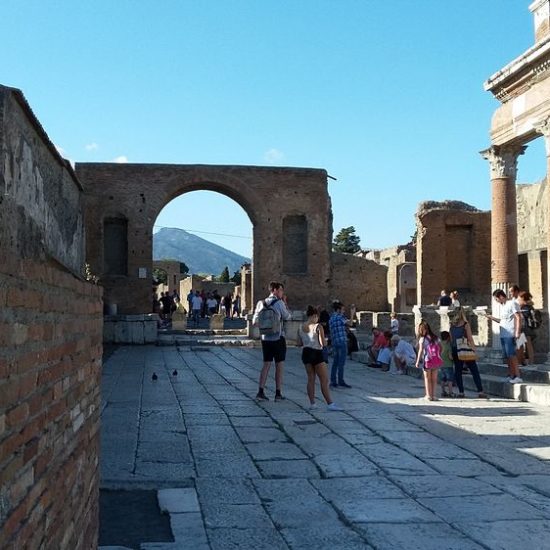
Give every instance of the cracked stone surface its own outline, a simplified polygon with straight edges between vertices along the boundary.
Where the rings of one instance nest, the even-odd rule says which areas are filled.
[[[286,401],[255,402],[262,351],[253,348],[213,347],[209,353],[164,346],[119,347],[104,364],[100,468],[103,488],[157,488],[160,505],[170,516],[174,543],[143,541],[142,549],[172,550],[180,547],[199,549],[386,549],[458,550],[546,548],[550,528],[550,408],[502,399],[424,402],[420,381],[404,376],[396,377],[348,360],[345,378],[354,388],[333,390],[333,398],[345,411],[327,412],[317,386],[318,408],[310,411],[305,393],[306,378],[298,349],[289,348],[283,390]],[[271,371],[266,392],[271,399],[275,392]],[[159,375],[156,383],[151,380],[153,370]],[[178,378],[169,374],[177,367]]]

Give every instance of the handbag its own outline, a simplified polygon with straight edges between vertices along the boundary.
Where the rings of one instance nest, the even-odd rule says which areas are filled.
[[[476,361],[477,359],[477,355],[475,351],[469,344],[467,338],[456,338],[457,353],[458,359],[461,361],[467,362]]]

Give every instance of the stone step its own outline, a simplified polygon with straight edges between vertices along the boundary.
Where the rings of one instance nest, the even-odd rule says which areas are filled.
[[[479,368],[484,390],[488,395],[534,403],[539,405],[550,406],[550,374],[548,365],[535,365],[521,368],[523,383],[519,384],[511,384],[506,378],[508,371],[506,366],[492,363],[479,363]],[[371,362],[367,352],[362,351],[352,353],[352,359],[358,362],[367,364]],[[465,373],[463,378],[465,390],[477,392],[472,376]],[[422,376],[422,370],[409,366],[406,370],[407,375],[419,378]]]

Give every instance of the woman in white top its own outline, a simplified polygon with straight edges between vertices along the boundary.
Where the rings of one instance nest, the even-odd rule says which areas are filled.
[[[299,327],[297,341],[299,346],[303,346],[302,359],[306,369],[308,379],[307,386],[307,392],[310,403],[310,409],[316,408],[315,397],[315,378],[318,377],[321,385],[321,391],[326,402],[328,410],[336,411],[343,410],[332,401],[328,384],[328,379],[327,366],[323,357],[323,348],[326,344],[323,326],[319,324],[319,314],[317,309],[312,306],[308,306],[307,311],[307,321]]]

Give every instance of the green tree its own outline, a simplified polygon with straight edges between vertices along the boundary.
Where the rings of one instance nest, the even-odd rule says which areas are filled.
[[[335,237],[333,241],[333,250],[337,252],[350,253],[354,253],[360,251],[359,241],[360,243],[360,237],[355,234],[355,230],[354,226],[349,226],[341,229]]]
[[[153,277],[157,282],[166,285],[167,283],[167,273],[165,270],[158,268],[154,267],[152,271]]]
[[[224,283],[226,283],[230,281],[229,270],[227,265],[224,269],[218,278],[218,281]]]
[[[233,276],[231,277],[230,281],[235,283],[236,285],[240,285],[241,283],[241,272],[239,271],[235,271]]]

